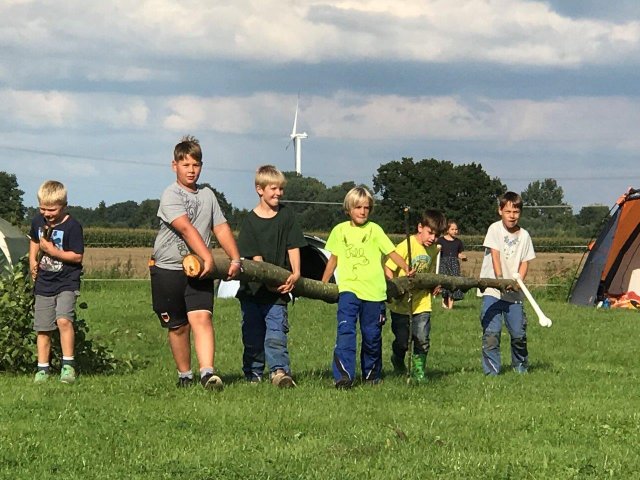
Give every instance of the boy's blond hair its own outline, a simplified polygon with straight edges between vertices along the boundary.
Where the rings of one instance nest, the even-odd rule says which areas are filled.
[[[60,182],[53,180],[46,180],[39,188],[37,194],[38,201],[41,206],[52,206],[54,205],[67,206],[67,191],[64,185]]]
[[[195,161],[202,163],[202,152],[201,147],[199,141],[195,137],[190,135],[185,135],[181,140],[174,148],[174,161],[177,162],[184,160],[187,156],[191,156]]]
[[[365,200],[369,203],[370,211],[369,213],[373,212],[374,204],[374,199],[372,195],[366,187],[362,186],[358,186],[353,188],[346,194],[343,205],[344,210],[347,215],[349,214],[351,210],[357,206]]]
[[[283,173],[274,166],[272,165],[263,165],[258,168],[256,172],[255,179],[255,185],[258,187],[264,188],[269,185],[276,185],[282,188],[286,185],[287,181]]]

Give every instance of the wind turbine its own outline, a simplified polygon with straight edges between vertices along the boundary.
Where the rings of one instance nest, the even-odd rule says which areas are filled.
[[[291,140],[294,144],[295,166],[296,175],[300,176],[302,175],[301,168],[301,140],[308,138],[307,132],[297,133],[297,119],[298,115],[299,99],[296,104],[296,109],[295,113],[293,126],[292,131],[290,135]]]

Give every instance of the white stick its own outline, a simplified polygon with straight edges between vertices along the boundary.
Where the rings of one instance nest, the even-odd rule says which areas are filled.
[[[438,251],[436,263],[436,272],[434,273],[439,274],[440,272],[440,264],[441,252],[442,246],[439,244],[437,244],[437,249]]]
[[[536,313],[538,317],[539,324],[543,327],[552,327],[552,321],[543,313],[541,309],[520,277],[519,273],[514,273],[513,278],[515,279]]]

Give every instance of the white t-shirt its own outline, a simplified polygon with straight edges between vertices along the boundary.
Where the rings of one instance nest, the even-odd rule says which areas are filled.
[[[535,258],[535,253],[530,236],[526,230],[521,228],[514,233],[510,233],[504,226],[501,220],[494,223],[489,227],[483,243],[485,250],[480,274],[481,278],[496,278],[491,257],[491,248],[500,251],[500,259],[503,279],[512,279],[514,274],[518,272],[521,262],[527,262]],[[522,292],[509,292],[502,294],[500,290],[491,288],[486,288],[483,295],[488,295],[511,302],[522,301],[523,297]]]

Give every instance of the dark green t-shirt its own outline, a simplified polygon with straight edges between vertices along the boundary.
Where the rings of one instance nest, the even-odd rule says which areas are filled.
[[[244,218],[238,238],[238,245],[241,257],[251,259],[256,256],[261,256],[265,262],[287,269],[291,270],[288,257],[288,250],[303,247],[307,245],[305,238],[292,210],[281,204],[276,215],[270,218],[259,217],[253,210]],[[280,294],[268,290],[264,284],[257,282],[241,282],[236,298],[270,304],[274,303],[281,304],[288,302],[289,296]]]

